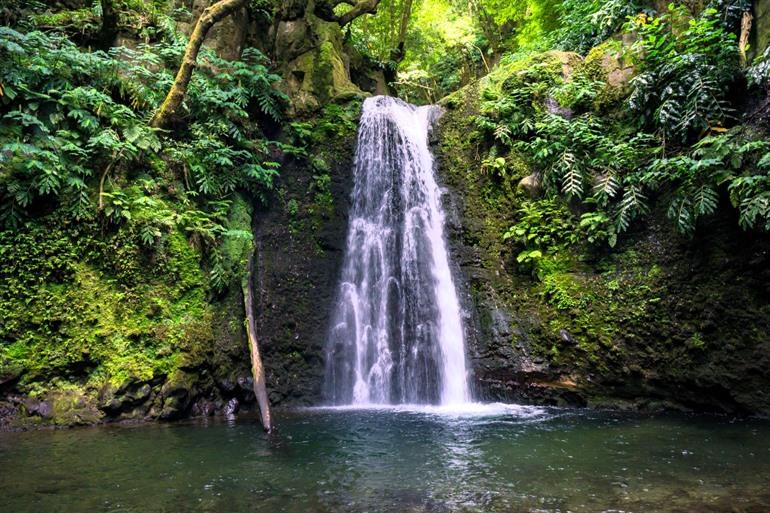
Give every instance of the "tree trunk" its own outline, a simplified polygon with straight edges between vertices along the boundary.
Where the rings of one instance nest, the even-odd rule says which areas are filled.
[[[167,125],[171,118],[176,115],[184,99],[192,74],[197,62],[197,57],[201,47],[210,29],[218,22],[246,4],[246,0],[219,0],[205,9],[197,21],[189,40],[179,69],[171,88],[163,102],[150,123],[152,127],[161,128]]]
[[[268,433],[272,431],[272,424],[269,403],[266,388],[265,376],[256,335],[256,322],[254,314],[254,294],[253,285],[254,263],[254,255],[252,249],[248,261],[248,269],[247,276],[242,283],[246,319],[247,333],[249,343],[253,378],[253,388],[260,411],[262,424],[264,429]]]
[[[100,4],[102,11],[102,24],[99,38],[101,44],[104,49],[109,49],[113,44],[115,40],[118,28],[118,14],[115,9],[114,0],[101,0]]]
[[[390,57],[392,61],[399,63],[405,58],[405,45],[409,21],[411,16],[413,0],[403,0],[402,5],[401,17],[399,26],[398,39],[395,44]]]
[[[743,13],[739,43],[739,47],[741,63],[742,66],[746,66],[747,62],[746,50],[749,43],[749,38],[751,31],[753,16],[749,11]]]

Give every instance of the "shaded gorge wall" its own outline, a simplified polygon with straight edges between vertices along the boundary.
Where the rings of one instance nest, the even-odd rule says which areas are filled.
[[[472,121],[479,112],[479,85],[471,85],[441,102],[448,108],[438,126],[433,150],[438,162],[438,178],[448,193],[445,198],[450,246],[466,314],[466,336],[477,399],[653,410],[666,408],[734,413],[770,413],[770,258],[770,236],[740,231],[735,216],[727,209],[705,222],[692,240],[677,234],[663,212],[655,212],[624,235],[616,248],[594,251],[573,247],[564,258],[568,266],[538,279],[515,259],[519,250],[513,241],[503,241],[503,235],[516,221],[516,211],[532,192],[516,185],[534,172],[517,154],[507,155],[508,178],[481,172],[486,144]]]

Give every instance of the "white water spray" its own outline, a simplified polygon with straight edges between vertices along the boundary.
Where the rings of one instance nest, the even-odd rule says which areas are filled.
[[[461,404],[469,401],[463,331],[459,303],[450,270],[444,235],[444,216],[440,202],[440,191],[435,180],[433,159],[428,146],[428,133],[440,110],[435,106],[415,107],[395,98],[379,96],[365,100],[359,130],[354,173],[354,185],[345,259],[327,348],[326,391],[329,400],[335,404]]]

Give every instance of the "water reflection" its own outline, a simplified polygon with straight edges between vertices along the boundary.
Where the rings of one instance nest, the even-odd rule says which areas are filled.
[[[311,410],[275,413],[279,429],[274,436],[263,435],[256,419],[182,424],[86,429],[67,431],[0,434],[0,487],[5,501],[1,511],[208,512],[451,512],[738,511],[770,511],[770,493],[766,490],[770,469],[770,424],[766,422],[727,423],[717,419],[669,417],[648,418],[554,410],[503,409],[494,412],[466,414],[401,408],[389,410]]]

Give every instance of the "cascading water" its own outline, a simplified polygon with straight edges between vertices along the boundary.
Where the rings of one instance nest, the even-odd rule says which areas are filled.
[[[440,111],[436,106],[415,107],[395,98],[379,96],[365,100],[359,130],[354,172],[354,185],[345,259],[326,354],[326,391],[328,399],[335,404],[461,404],[469,400],[460,307],[450,270],[444,236],[444,216],[440,203],[440,192],[434,177],[433,159],[428,146],[428,134]]]

